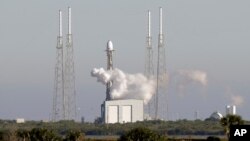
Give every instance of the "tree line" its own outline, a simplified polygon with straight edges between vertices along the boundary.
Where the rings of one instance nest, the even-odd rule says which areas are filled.
[[[195,121],[188,120],[168,121],[154,120],[132,123],[118,124],[110,124],[88,123],[82,123],[71,121],[45,122],[32,121],[28,121],[24,123],[18,124],[11,120],[0,120],[0,141],[5,140],[9,140],[13,141],[18,140],[28,141],[33,140],[58,140],[58,141],[83,139],[87,135],[115,135],[120,136],[124,138],[124,135],[134,135],[127,133],[132,131],[137,132],[144,130],[148,134],[152,134],[148,137],[158,138],[161,139],[168,136],[189,135],[203,135],[210,136],[225,135],[229,135],[229,129],[230,125],[237,124],[244,124],[242,123],[250,124],[249,122],[242,120],[240,116],[228,115],[219,121],[213,120],[204,120],[206,121],[198,120],[193,120]],[[133,130],[137,128],[139,130]],[[156,133],[157,135],[153,134]]]

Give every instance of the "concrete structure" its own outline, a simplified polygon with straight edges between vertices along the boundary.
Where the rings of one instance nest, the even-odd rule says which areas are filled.
[[[142,116],[144,115],[143,110],[143,100],[127,99],[129,100],[116,100],[104,101],[104,102],[101,106],[101,114],[103,123],[123,123],[130,122],[143,121],[144,117]]]
[[[23,118],[17,118],[16,121],[16,123],[25,123],[25,119]]]
[[[221,120],[219,119],[223,118],[222,114],[217,111],[213,113],[212,113],[210,117],[210,119]]]
[[[236,106],[234,105],[227,105],[226,108],[226,115],[230,114],[231,115],[236,115]]]

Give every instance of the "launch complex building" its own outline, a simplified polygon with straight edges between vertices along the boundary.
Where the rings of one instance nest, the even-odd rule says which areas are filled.
[[[123,123],[130,122],[143,121],[144,117],[143,108],[143,100],[132,99],[120,100],[112,100],[111,97],[111,93],[112,81],[109,81],[106,86],[106,99],[101,106],[101,114],[102,122],[105,123]],[[107,51],[107,70],[113,70],[113,54],[114,50],[113,45],[111,41],[108,41],[107,46],[106,53]]]

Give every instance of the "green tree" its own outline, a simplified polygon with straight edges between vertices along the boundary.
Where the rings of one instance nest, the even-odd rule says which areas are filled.
[[[241,117],[242,116],[236,115],[231,115],[229,114],[227,115],[220,120],[220,124],[223,126],[226,136],[227,134],[228,139],[230,139],[230,126],[233,125],[240,125],[244,124],[244,122]]]
[[[20,138],[22,141],[26,141],[26,138],[28,141],[29,137],[29,131],[23,130],[18,130],[17,129],[16,134],[19,140]]]
[[[43,128],[35,128],[31,130],[30,133],[30,141],[55,141],[62,140],[57,136],[56,136],[54,132],[51,130],[50,130]]]
[[[131,130],[125,134],[120,137],[120,141],[166,141],[167,139],[165,137],[158,134],[147,128],[143,128],[139,127],[140,128],[136,128]]]
[[[4,138],[4,131],[1,130],[0,133],[0,141],[2,141]]]
[[[79,131],[69,131],[66,136],[66,138],[62,141],[80,141],[84,140],[84,135]]]

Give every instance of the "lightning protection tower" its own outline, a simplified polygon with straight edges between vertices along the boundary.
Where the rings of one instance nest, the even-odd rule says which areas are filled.
[[[76,118],[76,98],[75,81],[74,64],[73,43],[73,39],[71,29],[71,9],[69,6],[68,11],[68,31],[66,43],[66,50],[65,48],[66,53],[64,54],[63,42],[62,29],[62,13],[60,9],[59,12],[59,35],[57,38],[57,54],[55,70],[55,76],[53,102],[52,117],[52,121],[65,120],[75,120]]]
[[[156,94],[156,106],[155,115],[155,119],[158,119],[159,117],[159,113],[160,104],[162,109],[168,109],[167,105],[166,96],[167,77],[166,68],[165,48],[164,43],[163,25],[162,22],[162,9],[160,6],[159,11],[159,28],[158,45],[158,50],[157,67],[157,77]],[[166,107],[164,106],[166,103]],[[161,101],[158,100],[161,99]],[[167,115],[167,112],[166,113]]]
[[[146,52],[145,58],[146,56],[145,61],[145,68],[144,73],[147,78],[150,79],[154,76],[153,59],[153,53],[152,44],[151,27],[151,13],[148,9],[148,22],[147,27],[148,31],[146,39],[146,49],[145,54]],[[151,115],[151,113],[153,109],[154,109],[156,108],[152,106],[155,106],[155,95],[149,102],[147,106],[147,111],[150,117]]]
[[[74,62],[74,58],[73,43],[73,39],[71,27],[71,9],[72,8],[68,7],[68,33],[66,36],[66,47],[65,62],[64,81],[65,79],[64,88],[64,97],[65,95],[64,103],[65,111],[63,112],[64,114],[64,119],[67,120],[75,120],[76,118],[76,96],[75,83],[75,79]]]
[[[66,109],[64,109],[65,107],[60,105],[65,105],[64,88],[64,74],[63,51],[63,44],[62,27],[62,13],[60,9],[59,12],[59,34],[57,38],[57,45],[56,49],[57,55],[56,59],[55,72],[54,90],[53,101],[52,117],[52,121],[56,121],[63,118],[61,113]]]

